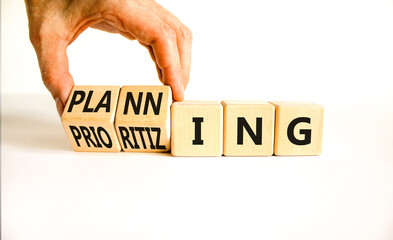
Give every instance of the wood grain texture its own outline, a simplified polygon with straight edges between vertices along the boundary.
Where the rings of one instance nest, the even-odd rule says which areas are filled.
[[[275,155],[291,156],[300,155],[320,155],[322,150],[323,120],[324,122],[324,109],[321,105],[305,102],[271,102],[276,107],[274,152]]]
[[[183,102],[176,102],[171,105],[171,115],[172,119],[171,124],[171,152],[173,156],[222,156],[222,123],[222,107],[219,102],[207,101],[185,101]]]
[[[172,102],[172,96],[170,86],[123,86],[121,90],[116,113],[115,124],[116,131],[123,151],[130,152],[168,152],[170,149],[170,106]]]
[[[115,130],[114,125],[115,114],[120,88],[119,86],[74,86],[66,105],[62,117],[62,124],[74,150],[78,152],[119,152],[121,148],[120,147]]]
[[[223,150],[223,154],[226,156],[271,156],[273,152],[274,124],[274,115],[275,109],[273,105],[262,101],[222,101],[224,116],[224,127]]]

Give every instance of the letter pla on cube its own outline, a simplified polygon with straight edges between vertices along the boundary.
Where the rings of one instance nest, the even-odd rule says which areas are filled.
[[[119,86],[74,86],[62,115],[62,124],[70,141],[74,151],[103,152],[120,152],[120,147],[114,127],[114,120],[120,88]]]

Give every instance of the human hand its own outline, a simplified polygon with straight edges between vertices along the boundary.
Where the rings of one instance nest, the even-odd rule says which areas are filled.
[[[81,0],[77,1],[69,0],[25,0],[26,7],[29,23],[30,40],[36,52],[43,82],[55,100],[58,112],[61,117],[68,97],[74,85],[73,79],[69,71],[69,64],[66,49],[86,28],[91,27],[113,33],[118,33],[131,40],[135,40],[148,49],[151,56],[156,65],[159,79],[162,83],[171,86],[174,100],[181,101],[184,97],[184,90],[188,84],[190,70],[192,35],[191,31],[167,10],[152,0]]]

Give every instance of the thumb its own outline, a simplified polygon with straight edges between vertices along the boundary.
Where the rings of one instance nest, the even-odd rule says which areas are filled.
[[[48,42],[44,43],[34,46],[36,51],[39,64],[41,72],[42,79],[44,84],[51,94],[56,103],[57,110],[60,117],[61,117],[66,103],[70,93],[74,85],[73,79],[69,71],[69,66],[67,54],[66,52],[68,44],[65,41],[51,40]]]

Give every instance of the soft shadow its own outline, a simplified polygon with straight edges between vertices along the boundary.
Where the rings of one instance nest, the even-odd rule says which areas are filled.
[[[24,115],[20,114],[2,114],[2,145],[10,145],[19,147],[23,150],[29,148],[51,150],[72,150],[72,149],[61,123],[60,119],[46,119],[44,114],[42,118],[40,118],[27,114]]]
[[[54,150],[58,151],[60,150],[73,151],[60,120],[61,119],[51,119],[45,118],[39,119],[35,116],[27,114],[26,115],[18,114],[2,114],[2,144],[15,146],[21,149],[31,149]],[[148,157],[170,157],[171,153],[149,153]],[[135,155],[147,156],[146,153],[131,152],[133,153],[126,152],[121,154],[136,156]]]

